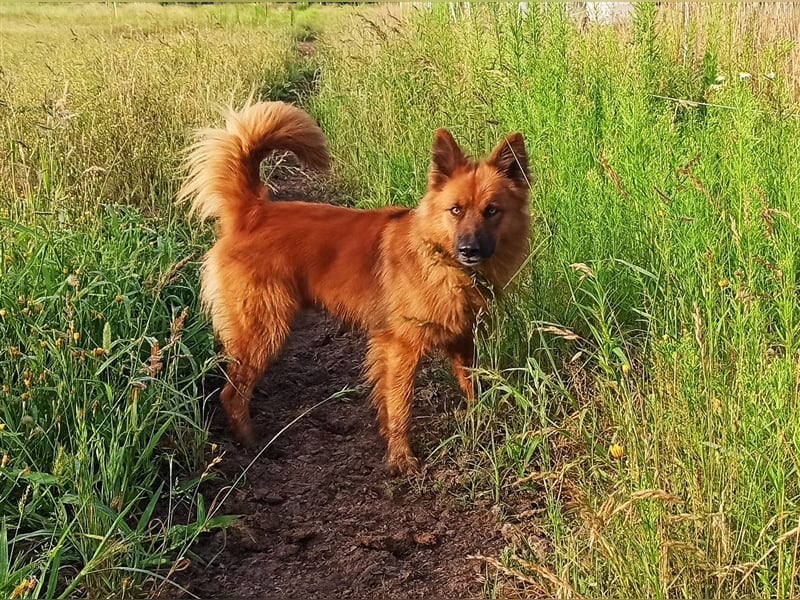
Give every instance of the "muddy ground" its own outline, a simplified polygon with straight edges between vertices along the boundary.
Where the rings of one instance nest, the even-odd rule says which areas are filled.
[[[497,519],[490,506],[468,503],[452,468],[430,461],[423,476],[407,479],[389,478],[383,466],[385,447],[379,434],[367,390],[361,385],[361,365],[365,350],[363,335],[345,329],[324,314],[314,312],[301,316],[280,359],[272,366],[257,391],[251,407],[257,434],[264,444],[300,414],[344,388],[349,390],[310,412],[279,436],[248,470],[246,477],[225,503],[220,513],[242,515],[230,529],[202,537],[193,550],[202,558],[177,577],[178,582],[200,598],[327,598],[484,598],[486,567],[479,561],[466,558],[476,553],[495,557],[504,545]],[[442,375],[441,363],[426,361],[418,378],[412,438],[416,454],[425,459],[453,429],[448,419],[464,402],[452,380]],[[240,448],[229,435],[224,415],[217,402],[212,402],[211,439],[225,450],[218,484],[207,492],[207,506],[219,489],[235,480],[259,451]],[[288,161],[272,173],[271,182],[277,197],[332,201],[320,187]]]

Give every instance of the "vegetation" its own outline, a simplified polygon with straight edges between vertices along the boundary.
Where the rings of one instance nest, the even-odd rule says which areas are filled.
[[[595,27],[551,3],[523,15],[513,6],[474,6],[454,19],[446,6],[364,18],[349,26],[323,8],[286,10],[262,5],[196,6],[108,5],[0,7],[0,438],[0,596],[48,598],[147,595],[189,556],[196,535],[227,523],[205,507],[198,487],[221,458],[208,442],[203,418],[204,376],[217,367],[211,336],[196,307],[198,259],[210,240],[173,205],[182,151],[194,126],[218,123],[217,105],[240,104],[253,90],[261,98],[297,99],[315,82],[318,94],[305,100],[330,138],[338,176],[358,205],[414,204],[424,191],[432,132],[443,125],[476,154],[488,151],[502,135],[518,129],[526,136],[532,164],[533,256],[481,339],[480,401],[458,416],[458,430],[430,459],[455,461],[464,473],[465,494],[497,501],[518,541],[493,563],[503,577],[489,595],[580,595],[591,597],[796,597],[800,508],[797,399],[800,322],[797,294],[800,199],[797,98],[796,9],[707,4],[688,11],[642,3],[631,26]],[[332,35],[322,37],[314,61],[299,61],[295,45],[319,32],[322,14]]]
[[[173,7],[146,5],[16,6],[0,7],[0,148],[0,403],[0,596],[40,598],[130,596],[162,584],[165,575],[184,564],[182,557],[198,534],[228,522],[207,512],[197,486],[220,458],[208,444],[203,415],[205,374],[217,367],[210,330],[197,313],[197,267],[209,239],[188,227],[183,210],[173,206],[182,151],[193,128],[216,122],[218,105],[242,102],[253,91],[265,97],[290,93],[298,76],[293,39],[306,36],[315,15],[259,6]]]
[[[577,594],[593,597],[792,597],[797,595],[800,420],[796,412],[800,315],[797,274],[800,121],[791,113],[794,49],[785,38],[763,39],[768,26],[748,7],[711,5],[687,15],[642,3],[630,27],[596,28],[570,16],[564,6],[533,7],[526,17],[513,6],[476,7],[454,19],[445,5],[428,14],[407,16],[401,28],[393,17],[346,42],[348,51],[331,46],[320,91],[312,106],[331,140],[342,177],[353,184],[362,204],[413,203],[423,192],[433,130],[444,125],[477,154],[488,151],[502,134],[519,129],[526,135],[533,169],[532,204],[537,214],[531,266],[494,320],[494,333],[482,342],[481,401],[463,417],[460,431],[444,449],[471,472],[466,483],[472,494],[505,502],[522,542],[503,557],[502,571],[533,594]]]

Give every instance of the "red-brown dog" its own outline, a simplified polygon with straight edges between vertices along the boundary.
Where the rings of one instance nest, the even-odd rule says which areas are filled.
[[[248,407],[255,386],[286,340],[294,317],[302,308],[316,306],[368,332],[369,341],[366,370],[382,433],[388,444],[388,467],[400,474],[419,468],[408,438],[415,369],[423,355],[439,347],[449,356],[455,376],[470,401],[475,398],[468,370],[474,362],[473,325],[487,303],[481,281],[500,291],[521,267],[529,252],[528,160],[522,135],[513,134],[499,144],[485,162],[468,160],[449,132],[441,128],[435,135],[427,192],[416,209],[393,207],[376,210],[360,210],[302,202],[272,202],[258,172],[264,155],[274,150],[291,150],[307,167],[325,169],[330,163],[323,132],[304,111],[290,105],[274,102],[249,104],[243,110],[227,114],[226,128],[201,130],[187,160],[188,175],[178,197],[192,200],[192,209],[203,218],[217,218],[219,239],[205,257],[200,294],[225,353],[231,357],[221,400],[236,436],[245,443],[253,439]]]

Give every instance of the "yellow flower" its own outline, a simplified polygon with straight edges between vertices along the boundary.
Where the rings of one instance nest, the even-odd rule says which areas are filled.
[[[626,363],[622,365],[622,372],[624,376],[628,376],[630,373],[631,369],[630,364]]]
[[[24,308],[23,308],[21,312],[25,315],[27,316],[30,315],[30,308],[26,307]]]
[[[0,459],[0,467],[4,468],[8,466],[11,460],[8,454],[4,453],[2,457],[2,459]]]
[[[75,342],[77,342],[80,340],[81,336],[82,335],[78,332],[74,332],[72,337]]]
[[[613,459],[618,460],[622,458],[625,454],[625,450],[623,446],[618,444],[612,444],[609,450],[609,454]]]
[[[4,431],[6,428],[6,424],[4,423],[0,423],[0,431]]]
[[[0,318],[6,319],[4,318],[7,316],[7,312],[6,309],[0,309]]]
[[[27,378],[23,380],[23,382],[26,388],[30,388],[31,386],[31,379],[30,379]]]
[[[40,347],[44,349],[46,349],[48,346],[48,342],[44,340],[43,339],[40,343]]]
[[[2,392],[4,393],[8,393],[10,390],[9,386],[5,384],[2,387]]]
[[[730,286],[730,281],[724,278],[718,281],[718,285],[720,289],[724,289]]]
[[[124,301],[124,296],[117,294],[115,297],[115,301],[116,303],[120,303]]]

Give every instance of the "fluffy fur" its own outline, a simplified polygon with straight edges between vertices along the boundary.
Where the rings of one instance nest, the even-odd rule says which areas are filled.
[[[474,395],[468,371],[474,361],[473,325],[486,304],[486,287],[501,291],[527,258],[530,221],[528,209],[528,160],[521,134],[513,134],[499,144],[485,162],[475,162],[466,157],[447,130],[436,131],[427,192],[416,209],[393,207],[368,211],[301,202],[273,202],[259,176],[259,163],[270,150],[290,150],[308,167],[326,169],[330,162],[323,133],[306,113],[290,105],[276,102],[250,104],[238,112],[228,112],[225,129],[201,129],[187,159],[188,176],[178,197],[192,201],[192,210],[202,218],[217,219],[219,239],[205,257],[201,279],[202,301],[225,353],[232,358],[227,368],[228,381],[220,397],[234,432],[244,443],[253,441],[248,407],[254,387],[285,342],[296,313],[305,307],[321,307],[340,319],[367,332],[369,338],[366,371],[381,431],[388,444],[387,461],[392,472],[408,472],[418,468],[408,437],[415,370],[422,356],[435,349],[445,350],[461,388],[471,401]]]

